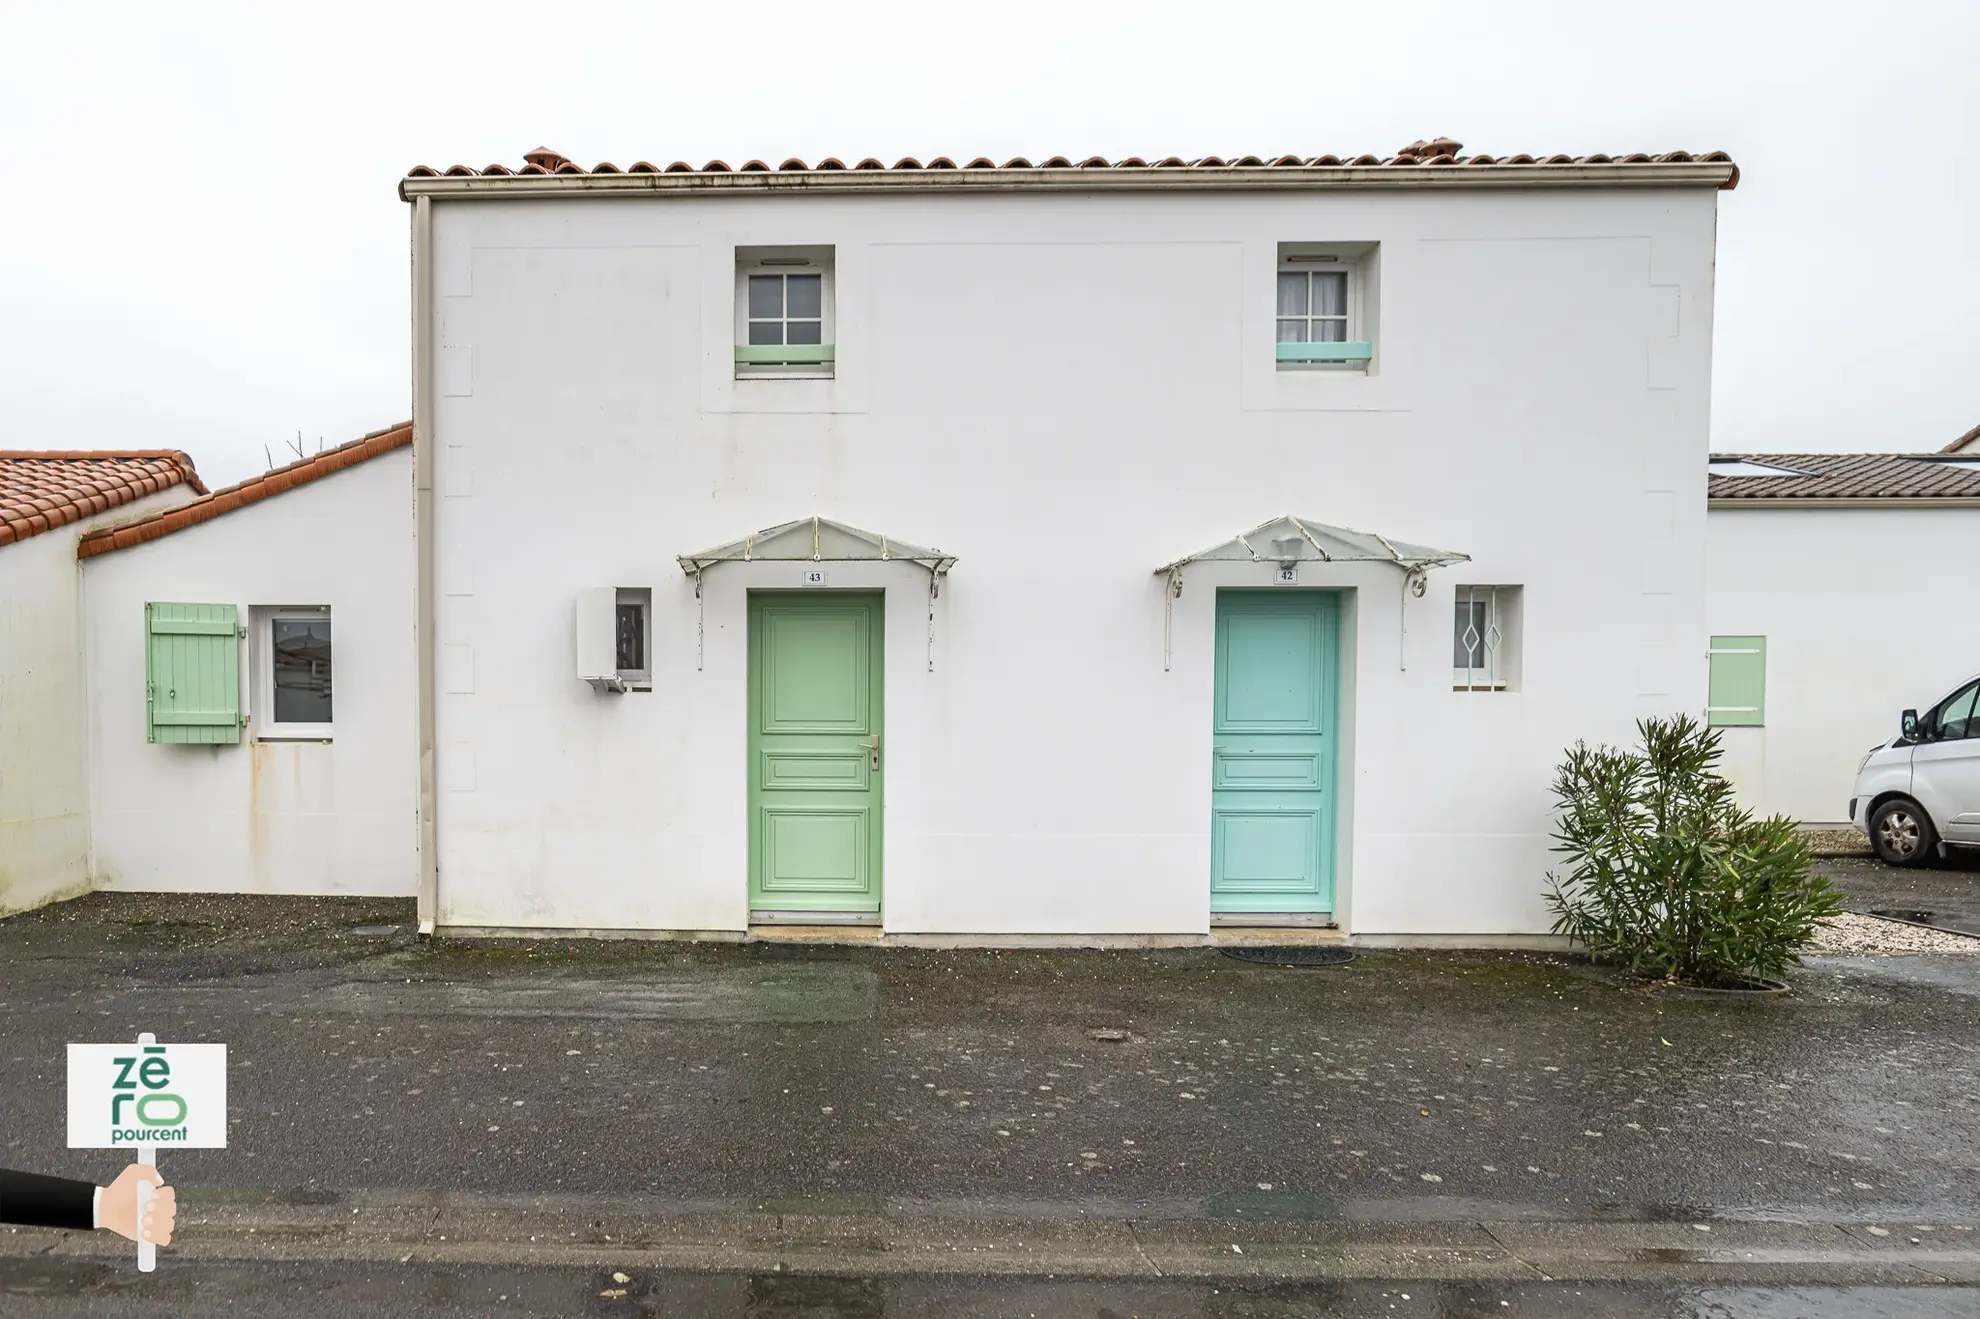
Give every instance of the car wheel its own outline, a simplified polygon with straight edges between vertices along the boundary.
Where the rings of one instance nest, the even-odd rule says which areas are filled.
[[[1929,817],[1915,802],[1904,798],[1895,798],[1880,805],[1870,816],[1869,833],[1872,846],[1879,859],[1891,865],[1910,867],[1925,864],[1936,852],[1937,836]]]

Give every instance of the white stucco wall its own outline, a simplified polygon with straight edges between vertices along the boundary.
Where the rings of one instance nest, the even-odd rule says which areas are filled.
[[[193,496],[189,487],[177,486],[105,513],[0,547],[0,916],[87,891],[90,877],[84,682],[76,541],[87,531],[181,504]]]
[[[1843,823],[1858,764],[1866,750],[1896,733],[1903,708],[1924,708],[1980,669],[1980,609],[1976,609],[1976,564],[1980,564],[1980,509],[1719,509],[1708,514],[1708,635],[1761,635],[1767,638],[1765,726],[1724,730],[1725,767],[1748,807],[1812,822]]]
[[[1626,738],[1638,714],[1702,706],[1703,557],[1715,193],[1557,190],[1136,196],[768,197],[434,203],[439,923],[447,925],[735,930],[746,924],[745,591],[797,585],[796,564],[725,565],[707,577],[704,668],[696,669],[696,602],[673,557],[811,513],[947,550],[961,558],[939,605],[935,671],[925,668],[925,575],[909,567],[833,565],[831,586],[887,589],[885,927],[902,933],[1202,933],[1208,929],[1213,588],[1266,583],[1262,566],[1197,567],[1175,609],[1173,669],[1164,671],[1160,565],[1284,512],[1466,551],[1472,564],[1434,573],[1402,647],[1398,574],[1378,567],[1304,567],[1302,583],[1351,591],[1336,910],[1360,934],[1500,934],[1544,931],[1551,768],[1575,738]],[[734,247],[789,243],[835,245],[839,374],[829,383],[732,379]],[[1380,344],[1374,373],[1280,373],[1273,368],[1274,271],[1278,242],[1380,242]],[[654,588],[656,691],[619,697],[595,695],[573,674],[572,601],[585,586]],[[1462,583],[1524,586],[1523,690],[1492,695],[1451,691],[1453,588]]]
[[[122,890],[322,894],[411,894],[415,883],[416,793],[410,449],[400,449],[149,543],[83,561],[87,637],[94,877],[99,887]],[[148,601],[235,603],[245,624],[256,606],[331,606],[335,735],[329,743],[261,741],[250,696],[250,727],[238,746],[155,745],[146,741],[144,604]],[[248,655],[244,650],[242,676],[248,692]]]

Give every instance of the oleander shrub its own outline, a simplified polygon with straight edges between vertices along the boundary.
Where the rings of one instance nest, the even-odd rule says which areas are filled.
[[[1720,735],[1688,716],[1640,720],[1635,750],[1576,744],[1557,768],[1555,850],[1568,858],[1564,867],[1549,874],[1554,933],[1567,935],[1596,959],[1647,977],[1715,988],[1747,987],[1762,979],[1777,979],[1811,942],[1819,922],[1841,910],[1840,899],[1824,877],[1812,873],[1810,852],[1788,817],[1758,818],[1735,804],[1731,783],[1719,772]]]

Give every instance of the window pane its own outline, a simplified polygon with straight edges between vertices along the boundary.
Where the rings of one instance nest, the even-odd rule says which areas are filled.
[[[1346,272],[1314,272],[1313,277],[1313,315],[1345,316],[1347,309],[1347,279]]]
[[[616,668],[623,672],[646,670],[644,609],[639,603],[618,603],[617,611]]]
[[[748,315],[753,318],[777,318],[783,316],[783,277],[778,275],[751,275],[748,281]]]
[[[1312,342],[1338,343],[1347,341],[1345,318],[1326,320],[1315,318],[1312,323]]]
[[[777,345],[783,343],[782,335],[783,327],[782,321],[752,321],[748,327],[748,343],[752,345]]]
[[[787,321],[787,344],[822,344],[822,322],[818,321]]]
[[[277,619],[271,621],[273,708],[274,723],[330,723],[332,719],[331,644],[331,623],[327,617],[315,620]]]
[[[1483,669],[1485,662],[1484,636],[1487,617],[1486,601],[1459,600],[1456,605],[1454,635],[1454,669]]]
[[[1303,320],[1281,320],[1278,323],[1277,343],[1307,343],[1307,322]]]
[[[1281,272],[1278,277],[1278,313],[1282,316],[1298,316],[1307,314],[1308,300],[1307,273],[1302,271],[1292,272]]]
[[[815,274],[795,274],[787,277],[787,316],[798,318],[817,318],[822,316],[822,276]]]
[[[1938,717],[1938,735],[1943,738],[1963,738],[1980,736],[1980,722],[1975,719],[1976,698],[1980,698],[1980,685],[1959,693],[1946,703]]]

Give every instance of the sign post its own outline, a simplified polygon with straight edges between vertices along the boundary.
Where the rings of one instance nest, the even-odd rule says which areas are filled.
[[[159,1044],[150,1032],[139,1035],[137,1044],[68,1044],[68,1143],[70,1148],[131,1148],[139,1165],[156,1167],[157,1147],[224,1148],[226,1144],[226,1045],[217,1044]],[[156,1246],[144,1237],[144,1217],[155,1187],[143,1180],[137,1187],[138,1259],[141,1273],[155,1270]]]

